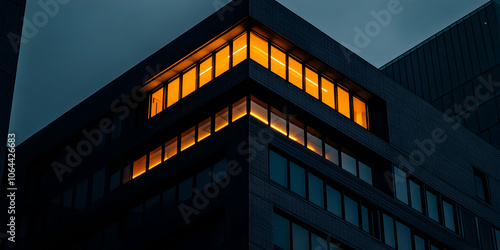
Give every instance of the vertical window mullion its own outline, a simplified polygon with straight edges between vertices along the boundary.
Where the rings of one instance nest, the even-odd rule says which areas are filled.
[[[233,43],[234,39],[230,41],[228,45],[229,47],[229,68],[230,70],[233,66],[233,55],[234,47]]]

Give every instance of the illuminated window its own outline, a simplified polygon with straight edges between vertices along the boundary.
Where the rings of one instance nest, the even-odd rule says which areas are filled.
[[[286,136],[287,136],[286,121],[286,116],[275,108],[271,108],[271,127]]]
[[[189,129],[181,134],[181,151],[185,150],[186,149],[195,144],[195,127],[193,127]]]
[[[289,119],[289,138],[301,144],[302,145],[304,145],[304,124],[299,121],[291,117]]]
[[[286,54],[280,50],[273,46],[271,46],[271,71],[278,75],[284,79],[286,79]]]
[[[354,121],[366,129],[367,129],[367,119],[366,106],[365,102],[362,101],[356,97],[353,98],[353,103]]]
[[[267,125],[268,123],[267,105],[263,102],[252,96],[251,99],[250,109],[250,113],[251,115]]]
[[[212,58],[211,56],[208,58],[200,64],[200,68],[199,73],[200,71],[199,82],[199,87],[201,87],[207,83],[212,80],[212,73],[213,69],[212,64]]]
[[[196,67],[194,67],[182,75],[182,97],[183,98],[193,92],[196,88]]]
[[[319,99],[319,91],[318,78],[318,74],[312,70],[306,67],[305,73],[306,85],[305,83],[306,91],[307,93],[311,95],[317,99]]]
[[[250,58],[265,67],[268,68],[268,42],[253,33],[250,33]]]
[[[147,155],[144,156],[137,160],[133,163],[133,172],[132,179],[133,179],[142,174],[146,171],[146,167]]]
[[[219,51],[215,54],[215,77],[216,77],[228,70],[229,70],[230,62],[230,51],[229,46],[225,46],[224,48]]]
[[[236,102],[232,105],[232,120],[233,122],[247,114],[247,106],[246,97],[244,97],[244,98]]]
[[[168,141],[165,145],[165,153],[164,160],[166,160],[172,157],[177,154],[177,137],[174,138]]]
[[[211,118],[208,118],[200,123],[199,122],[198,129],[198,142],[207,137],[211,134]]]
[[[179,100],[179,87],[180,82],[179,78],[176,78],[176,79],[169,83],[168,82],[167,93],[167,107],[171,107],[170,106],[175,103]]]
[[[155,91],[151,96],[151,100],[150,117],[152,117],[163,110],[163,103],[164,89],[163,87]]]
[[[290,83],[301,89],[302,89],[303,86],[302,81],[302,64],[296,60],[291,57],[288,57],[289,61],[289,65],[288,70],[289,68],[288,75],[288,79]]]
[[[228,116],[228,108],[226,108],[221,111],[215,114],[215,131],[216,132],[228,125],[229,121]]]
[[[332,108],[335,109],[335,101],[334,88],[334,84],[330,81],[323,77],[321,78],[322,88],[322,102],[326,104]]]
[[[350,118],[350,111],[349,98],[349,94],[347,91],[340,87],[337,87],[338,101],[338,111],[345,116],[349,118]]]
[[[149,165],[149,169],[151,169],[161,163],[162,146],[161,148],[161,146],[157,148],[150,152]]]
[[[233,61],[232,63],[233,67],[247,58],[247,33],[245,33],[233,41]]]
[[[307,127],[307,148],[322,156],[323,155],[322,144],[321,135],[316,131],[309,127]]]

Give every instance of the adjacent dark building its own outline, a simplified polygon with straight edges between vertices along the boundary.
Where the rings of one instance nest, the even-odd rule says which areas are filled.
[[[128,71],[18,146],[18,175],[25,183],[19,186],[17,248],[25,249],[315,249],[500,249],[500,175],[497,169],[500,152],[454,121],[443,119],[443,114],[369,64],[275,1],[240,0],[230,3]],[[163,70],[154,75],[148,73],[157,67]]]
[[[383,72],[400,84],[425,100],[452,119],[456,120],[464,126],[495,147],[500,149],[500,8],[497,0],[489,2],[421,43],[387,64],[381,68]]]

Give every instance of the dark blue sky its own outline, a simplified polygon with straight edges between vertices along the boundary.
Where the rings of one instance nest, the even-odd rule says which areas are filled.
[[[217,8],[229,0],[66,0],[66,4],[48,8],[39,5],[37,1],[28,0],[26,8],[25,23],[31,24],[35,29],[24,30],[19,60],[10,126],[10,131],[16,133],[19,141],[23,141],[44,127],[71,108],[217,10]],[[430,36],[487,2],[485,0],[286,0],[277,0],[282,4],[336,40],[352,48],[354,52],[375,66],[380,67]],[[366,32],[367,25],[371,27],[369,39],[355,41],[358,29]],[[372,25],[378,20],[373,13],[390,13],[390,21],[385,14],[378,29]]]

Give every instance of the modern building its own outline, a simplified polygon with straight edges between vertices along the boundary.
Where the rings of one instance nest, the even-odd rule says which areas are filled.
[[[18,146],[19,179],[26,181],[19,189],[17,248],[25,249],[259,249],[500,249],[500,175],[496,168],[500,154],[498,150],[456,122],[444,120],[441,112],[320,31],[275,1],[241,0],[230,3],[119,77]],[[158,74],[149,75],[149,68],[162,68]]]
[[[447,115],[450,119],[454,119],[495,147],[500,149],[500,3],[492,0],[484,5],[421,43],[382,67],[383,72],[409,90],[422,98]]]

